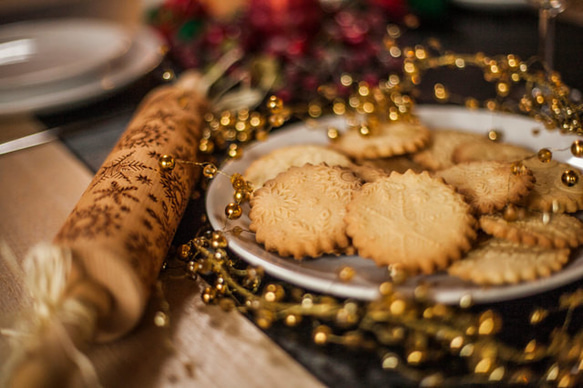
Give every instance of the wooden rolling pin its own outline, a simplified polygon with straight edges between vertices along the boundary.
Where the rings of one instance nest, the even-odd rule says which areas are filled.
[[[8,387],[64,387],[79,368],[83,374],[83,357],[78,357],[78,351],[86,348],[95,341],[109,341],[124,335],[139,322],[174,235],[191,195],[198,171],[196,165],[176,163],[172,168],[161,168],[160,159],[163,154],[190,161],[196,160],[203,119],[207,107],[205,81],[194,73],[182,77],[176,84],[155,89],[144,99],[127,128],[99,170],[50,246],[38,248],[33,254],[37,263],[44,265],[51,260],[57,263],[53,274],[44,274],[47,283],[60,281],[60,294],[38,312],[38,323],[30,340],[25,342],[13,360]]]

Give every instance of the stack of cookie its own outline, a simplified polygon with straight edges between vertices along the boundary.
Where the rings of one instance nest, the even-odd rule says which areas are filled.
[[[571,214],[583,209],[583,181],[579,172],[569,165],[538,155],[535,151],[514,145],[492,141],[479,134],[445,129],[430,130],[420,123],[403,121],[380,126],[368,137],[350,129],[328,145],[303,144],[281,148],[255,160],[244,174],[257,187],[251,200],[250,229],[267,250],[299,260],[329,254],[351,254],[355,252],[361,257],[374,260],[378,265],[398,268],[410,274],[429,274],[445,270],[450,274],[478,284],[500,284],[534,280],[559,270],[568,262],[571,250],[583,243],[583,223]],[[564,184],[562,173],[571,169],[579,178],[576,184]]]

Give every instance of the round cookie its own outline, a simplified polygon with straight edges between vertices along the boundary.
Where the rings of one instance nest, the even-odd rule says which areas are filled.
[[[522,162],[524,166],[530,169],[533,173],[536,180],[535,184],[529,195],[524,198],[519,204],[532,210],[547,212],[565,212],[572,213],[583,209],[583,177],[580,171],[570,165],[553,160],[545,163],[536,158],[530,158]],[[562,174],[567,170],[574,170],[578,177],[578,182],[572,186],[565,185],[562,181]]]
[[[475,141],[483,141],[484,136],[479,134],[449,129],[436,129],[431,131],[431,140],[426,148],[412,155],[413,161],[426,168],[434,171],[446,168],[454,165],[453,158],[454,151],[460,144]]]
[[[332,147],[339,150],[349,156],[358,159],[363,158],[368,159],[401,155],[417,151],[425,146],[429,140],[430,134],[428,128],[421,124],[403,121],[388,123],[381,123],[370,135],[364,136],[355,129],[348,130],[332,143]]]
[[[528,194],[534,185],[534,177],[531,171],[526,169],[517,174],[513,173],[511,163],[494,161],[478,161],[476,162],[462,163],[434,173],[435,175],[444,179],[446,183],[455,187],[466,199],[471,206],[480,214],[492,213],[503,208],[508,204],[517,202]]]
[[[421,272],[428,274],[445,267],[453,260],[459,259],[464,251],[470,249],[472,240],[476,237],[475,229],[476,221],[471,214],[471,209],[460,194],[437,178],[433,178],[426,172],[417,174],[410,170],[402,174],[394,172],[389,177],[379,179],[374,182],[365,184],[348,205],[345,219],[347,224],[347,233],[351,238],[360,256],[373,259],[378,265],[398,265],[410,273]]]
[[[252,183],[255,188],[259,188],[268,180],[273,178],[282,172],[293,166],[302,166],[309,163],[314,165],[324,163],[331,166],[336,165],[343,166],[347,166],[351,164],[350,159],[342,154],[325,146],[312,144],[304,144],[300,145],[293,145],[279,148],[253,161],[244,173],[245,178]]]
[[[479,220],[480,227],[486,233],[498,238],[505,239],[518,243],[530,245],[536,245],[547,248],[574,248],[583,243],[583,223],[577,218],[564,213],[552,214],[546,222],[543,218],[543,214],[538,212],[528,212],[522,217],[513,221],[508,221],[504,219],[503,215],[499,214],[484,215]]]
[[[408,170],[412,170],[419,173],[425,170],[423,167],[412,161],[409,157],[405,156],[392,156],[394,157],[371,159],[365,159],[357,160],[356,164],[363,166],[367,166],[377,168],[382,170],[386,173],[389,174],[394,171],[401,173],[405,172]]]
[[[533,151],[523,147],[507,143],[495,142],[485,138],[480,141],[466,142],[459,145],[455,148],[451,159],[456,163],[460,163],[476,161],[495,160],[505,162],[512,162],[522,160],[535,154]]]
[[[543,277],[548,277],[552,273],[561,269],[568,261],[570,249],[550,249],[536,246],[522,245],[505,240],[489,239],[468,253],[466,257],[452,264],[447,271],[451,275],[481,285],[490,285],[513,284],[525,281],[530,281]]]
[[[343,219],[346,212],[346,205],[351,201],[354,192],[361,187],[360,180],[350,171],[338,166],[315,165],[307,164],[301,167],[292,167],[265,183],[263,187],[256,190],[251,201],[250,220],[250,230],[256,233],[256,241],[264,245],[268,251],[274,251],[283,256],[292,256],[296,259],[301,259],[306,256],[317,257],[328,253],[333,254],[349,247],[350,243],[346,233],[346,227]]]

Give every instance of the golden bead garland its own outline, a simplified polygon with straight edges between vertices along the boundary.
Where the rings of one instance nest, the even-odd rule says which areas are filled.
[[[476,312],[470,312],[471,300],[461,301],[465,308],[427,302],[428,287],[419,286],[413,298],[405,298],[394,290],[392,283],[387,282],[380,285],[381,296],[377,301],[365,302],[310,293],[290,285],[279,283],[264,283],[263,269],[245,265],[227,254],[227,235],[244,233],[240,227],[222,231],[208,230],[177,249],[177,258],[186,264],[186,276],[194,279],[201,274],[211,285],[205,288],[201,296],[205,303],[219,306],[226,310],[237,309],[252,316],[259,328],[267,329],[277,322],[293,328],[308,319],[313,322],[312,340],[317,345],[335,344],[378,352],[382,368],[396,371],[425,385],[434,380],[434,386],[459,383],[525,383],[547,386],[573,387],[583,382],[583,327],[571,335],[569,317],[575,309],[583,307],[583,289],[562,295],[555,311],[533,308],[528,324],[536,326],[549,316],[564,311],[567,317],[561,326],[556,328],[545,341],[533,338],[522,348],[514,348],[496,337],[502,326],[501,317],[492,309]],[[447,368],[435,372],[430,366],[453,357],[465,365],[466,375],[448,375]]]
[[[313,323],[312,340],[319,345],[334,343],[378,352],[382,368],[397,371],[424,386],[452,385],[456,383],[513,383],[568,387],[583,383],[583,329],[570,327],[572,313],[583,305],[583,288],[563,295],[554,311],[534,307],[527,324],[535,326],[554,314],[566,311],[566,319],[545,339],[532,339],[521,350],[511,347],[496,336],[502,325],[500,316],[493,310],[471,312],[472,300],[468,297],[461,298],[459,307],[427,302],[428,288],[422,285],[416,288],[413,298],[405,298],[393,289],[400,277],[397,268],[392,276],[393,282],[380,285],[381,298],[372,302],[339,299],[326,295],[313,294],[284,283],[264,283],[263,269],[247,266],[229,255],[227,236],[247,233],[241,227],[226,227],[221,231],[208,229],[177,249],[176,258],[184,264],[185,276],[195,279],[201,274],[210,284],[201,295],[205,303],[217,305],[226,310],[237,309],[249,314],[262,329],[278,323],[293,327],[309,321]],[[569,100],[569,89],[562,82],[558,74],[546,71],[534,61],[523,61],[513,55],[490,57],[483,54],[463,55],[441,51],[438,41],[430,40],[427,46],[398,48],[394,26],[389,26],[385,46],[390,55],[403,59],[402,74],[389,74],[378,86],[356,80],[349,74],[341,74],[337,85],[321,85],[318,89],[320,97],[303,106],[288,108],[276,97],[270,97],[262,109],[255,111],[246,110],[209,113],[205,118],[206,126],[199,149],[206,155],[220,153],[235,159],[242,155],[242,145],[253,140],[265,140],[272,129],[281,126],[293,117],[310,124],[312,120],[329,114],[345,117],[349,128],[365,136],[374,136],[376,126],[385,121],[414,120],[414,98],[425,71],[442,67],[461,70],[471,66],[481,69],[485,80],[494,84],[496,98],[481,102],[472,97],[462,97],[452,94],[444,84],[436,83],[432,89],[435,101],[464,104],[468,109],[483,107],[492,111],[505,111],[529,115],[544,124],[546,128],[582,135],[581,119],[583,107]],[[242,214],[242,204],[250,198],[253,188],[239,173],[229,176],[233,190],[233,201],[225,206],[226,219],[238,219]],[[434,362],[453,359],[465,365],[465,373],[448,375],[448,370],[432,370]],[[211,179],[222,173],[213,162],[194,163],[201,167],[206,178]],[[568,186],[581,183],[575,170],[565,170],[560,180]],[[173,169],[176,163],[192,163],[164,155],[159,160],[160,169]],[[533,156],[545,163],[553,159],[554,150],[543,148]],[[338,272],[339,281],[350,282],[355,270],[346,266]],[[575,140],[569,150],[573,156],[583,157],[583,140]],[[341,136],[336,128],[325,128],[331,140]],[[505,217],[518,217],[517,209],[510,207],[505,211]],[[166,311],[156,315],[159,323],[167,323]],[[522,93],[518,101],[509,98],[521,87]],[[493,130],[487,136],[494,141],[499,139],[498,133]],[[512,167],[520,174],[523,166],[519,163]]]

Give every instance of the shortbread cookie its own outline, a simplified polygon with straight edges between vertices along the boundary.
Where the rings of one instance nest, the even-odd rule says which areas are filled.
[[[378,168],[389,174],[394,171],[402,174],[408,170],[412,170],[419,173],[425,170],[425,168],[416,163],[406,156],[392,156],[394,157],[383,158],[369,159],[365,159],[357,160],[355,164],[366,166]]]
[[[354,199],[348,204],[346,217],[347,233],[351,238],[360,256],[373,259],[379,266],[397,264],[409,272],[422,272],[428,274],[445,267],[453,260],[459,259],[464,251],[470,249],[472,240],[476,237],[475,231],[476,221],[471,214],[471,209],[460,194],[437,178],[433,178],[426,172],[419,174],[409,171],[403,174],[394,172],[390,176],[365,185],[354,195]]]
[[[520,204],[532,210],[547,212],[551,211],[556,212],[565,212],[572,213],[583,209],[583,177],[580,171],[570,165],[553,160],[545,163],[535,157],[522,161],[523,165],[530,169],[533,173],[536,180],[535,184],[529,195],[522,200]],[[562,174],[568,170],[572,170],[577,174],[578,178],[577,183],[572,186],[567,186],[562,180]]]
[[[435,175],[444,179],[446,183],[455,187],[478,213],[485,214],[494,212],[503,208],[508,204],[517,202],[528,194],[534,185],[534,178],[531,170],[525,169],[519,173],[513,173],[512,164],[507,162],[489,161],[476,161],[478,162],[462,163],[436,172]]]
[[[349,240],[346,234],[346,227],[343,219],[346,212],[346,205],[351,201],[354,191],[360,188],[361,182],[351,171],[338,166],[315,165],[307,164],[301,167],[292,167],[265,183],[263,187],[256,190],[251,200],[250,221],[250,230],[256,233],[256,241],[264,245],[268,251],[274,251],[283,256],[292,256],[296,259],[301,259],[306,256],[317,257],[328,253],[332,254],[349,247]]]
[[[374,129],[371,134],[365,136],[361,134],[355,129],[351,129],[342,134],[339,138],[333,141],[332,147],[339,150],[349,156],[355,158],[366,158],[368,159],[401,155],[417,151],[425,146],[429,140],[430,135],[429,130],[423,125],[416,123],[402,121],[398,121],[393,123],[386,123],[380,124],[378,128]]]
[[[521,245],[506,240],[490,239],[482,243],[477,247],[469,252],[466,257],[452,264],[447,271],[451,275],[481,285],[490,285],[513,284],[526,281],[531,281],[539,278],[546,277],[559,270],[568,262],[570,252],[569,249],[550,249],[537,246]]]
[[[419,152],[412,155],[413,161],[428,169],[436,171],[444,168],[451,167],[454,163],[452,158],[454,150],[461,144],[466,142],[479,141],[483,140],[484,136],[479,134],[448,129],[436,129],[431,131],[431,139],[427,147]]]
[[[386,177],[390,175],[381,169],[372,166],[364,165],[353,164],[348,168],[352,171],[364,182],[373,182],[381,178]]]
[[[253,161],[244,174],[245,178],[252,183],[255,188],[259,188],[268,180],[273,178],[290,167],[295,166],[302,166],[307,163],[314,164],[314,165],[323,163],[331,166],[336,165],[343,166],[347,166],[351,164],[350,159],[346,156],[325,146],[312,144],[303,144],[301,145],[293,145],[279,148]]]
[[[583,243],[583,222],[576,218],[567,214],[554,214],[545,216],[543,213],[535,212],[526,212],[524,216],[513,221],[508,221],[500,214],[485,215],[479,218],[479,222],[481,229],[485,232],[495,237],[512,241],[516,243],[520,243],[528,245],[536,245],[547,248],[574,248]]]
[[[523,147],[507,143],[497,142],[492,141],[484,137],[482,140],[462,143],[455,148],[452,155],[452,160],[456,163],[461,163],[465,162],[493,160],[505,162],[513,162],[522,160],[536,154],[533,151]]]

